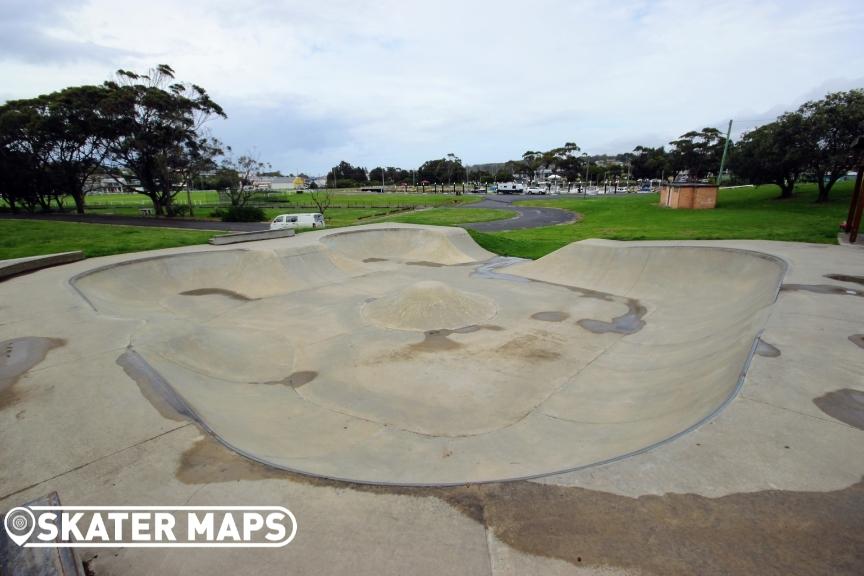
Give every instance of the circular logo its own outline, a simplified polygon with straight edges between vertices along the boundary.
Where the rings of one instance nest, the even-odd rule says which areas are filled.
[[[5,516],[4,523],[8,535],[14,542],[20,546],[27,540],[32,533],[35,527],[35,518],[32,512],[27,508],[22,507],[12,508]]]

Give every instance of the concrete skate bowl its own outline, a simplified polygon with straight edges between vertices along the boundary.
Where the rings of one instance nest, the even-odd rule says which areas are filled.
[[[317,476],[368,483],[411,485],[445,485],[536,477],[608,462],[657,446],[696,427],[719,412],[737,393],[757,338],[777,294],[785,267],[778,259],[751,252],[697,247],[628,247],[606,242],[578,242],[534,262],[501,259],[479,248],[464,231],[456,229],[375,227],[344,232],[312,232],[260,249],[213,250],[131,261],[78,275],[71,283],[96,311],[96,320],[118,317],[142,320],[128,350],[118,362],[178,412],[196,420],[231,449],[271,466]]]

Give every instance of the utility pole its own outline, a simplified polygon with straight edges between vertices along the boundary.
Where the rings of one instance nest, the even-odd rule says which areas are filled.
[[[731,129],[733,121],[730,119],[728,126],[727,133],[720,165],[719,171],[716,182],[718,186],[720,185],[724,167],[726,162],[731,133]]]

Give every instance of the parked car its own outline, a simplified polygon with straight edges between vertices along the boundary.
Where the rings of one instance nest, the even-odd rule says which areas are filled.
[[[538,184],[530,184],[525,191],[526,194],[546,194],[547,192],[546,187]]]
[[[293,228],[325,228],[325,221],[323,215],[319,213],[302,213],[300,214],[282,214],[273,219],[270,224],[270,230],[277,230]]]

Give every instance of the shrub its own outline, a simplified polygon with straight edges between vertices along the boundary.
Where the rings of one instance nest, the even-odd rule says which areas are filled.
[[[231,206],[225,210],[221,218],[223,222],[259,222],[266,219],[264,211],[261,208],[248,206]]]
[[[188,215],[189,211],[189,206],[181,204],[172,204],[166,207],[166,215],[170,217],[180,216],[184,216]]]
[[[216,218],[220,218],[220,219],[224,217],[227,211],[223,208],[218,207],[214,209],[209,213],[209,217]]]

